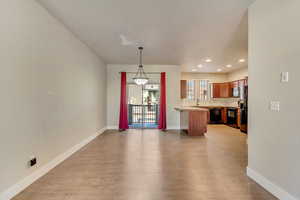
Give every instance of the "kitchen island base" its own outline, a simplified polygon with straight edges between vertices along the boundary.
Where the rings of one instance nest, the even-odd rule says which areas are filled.
[[[208,114],[208,109],[198,108],[194,108],[184,107],[182,108],[175,108],[176,110],[180,112],[180,129],[184,132],[186,132],[188,136],[205,136],[203,135],[207,132]]]

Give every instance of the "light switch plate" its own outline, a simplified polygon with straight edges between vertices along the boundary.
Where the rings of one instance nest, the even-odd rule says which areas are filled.
[[[270,104],[270,110],[279,112],[280,110],[280,102],[278,101],[271,101]]]
[[[289,72],[281,72],[281,82],[288,82],[289,80]]]

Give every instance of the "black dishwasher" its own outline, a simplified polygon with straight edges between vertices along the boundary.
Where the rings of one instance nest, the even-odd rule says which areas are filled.
[[[210,111],[210,123],[213,124],[221,124],[223,123],[222,118],[222,108],[211,108]]]

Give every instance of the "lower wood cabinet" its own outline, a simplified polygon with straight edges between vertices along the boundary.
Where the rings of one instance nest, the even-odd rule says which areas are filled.
[[[181,80],[181,99],[183,99],[187,98],[187,80]]]
[[[237,117],[237,127],[240,128],[241,126],[241,110],[242,109],[238,108]]]
[[[227,122],[227,108],[222,108],[222,120],[225,125]]]

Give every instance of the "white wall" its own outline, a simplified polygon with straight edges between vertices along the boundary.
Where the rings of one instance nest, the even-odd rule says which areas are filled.
[[[174,110],[174,107],[180,105],[180,66],[155,65],[145,65],[145,72],[166,72],[167,96],[167,124],[168,128],[178,128],[180,123],[179,114],[178,112]],[[120,85],[120,76],[119,71],[131,72],[135,72],[137,69],[137,65],[107,65],[107,103],[108,101],[107,108],[107,121],[108,127],[113,128],[117,128],[119,119]],[[152,79],[158,79],[160,75],[152,75]],[[130,80],[130,76],[129,74],[128,80]]]
[[[300,134],[299,126],[300,120],[299,116],[300,110],[299,104],[300,100],[300,95],[299,90],[300,80],[298,76],[300,73],[300,62],[299,58],[300,52],[300,28],[299,24],[300,14],[300,0],[259,0],[252,5],[249,12],[249,46],[249,121],[249,166],[252,176],[256,173],[256,178],[270,190],[277,191],[281,199],[300,199],[300,161],[299,157],[300,147]],[[281,102],[281,108],[280,112],[269,111],[269,103],[273,100]],[[280,83],[280,73],[287,70],[290,74],[290,83]],[[287,193],[292,194],[289,197]]]
[[[248,76],[248,68],[243,68],[239,69],[235,71],[228,73],[227,80],[230,81],[234,81],[243,79]]]
[[[83,44],[78,40],[44,9],[39,4],[32,0],[2,0],[0,10],[0,22],[1,26],[0,43],[0,89],[1,93],[0,104],[0,185],[0,193],[17,182],[35,171],[37,167],[28,168],[27,163],[32,155],[37,156],[39,167],[43,166],[55,157],[105,127],[106,123],[106,72],[105,65]]]

